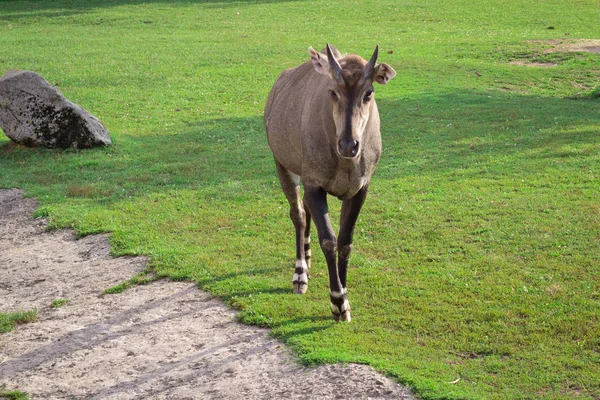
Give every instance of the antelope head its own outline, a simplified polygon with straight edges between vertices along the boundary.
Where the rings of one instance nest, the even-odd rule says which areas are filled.
[[[373,82],[384,85],[396,75],[394,69],[385,63],[377,64],[378,50],[378,45],[368,62],[359,56],[355,55],[349,55],[338,60],[334,54],[340,54],[327,43],[324,54],[316,51],[310,46],[308,50],[313,66],[318,73],[328,76],[330,80],[326,88],[331,105],[332,115],[336,130],[335,135],[336,150],[339,156],[348,159],[359,157],[361,150],[361,144],[364,138],[365,130],[375,104]]]

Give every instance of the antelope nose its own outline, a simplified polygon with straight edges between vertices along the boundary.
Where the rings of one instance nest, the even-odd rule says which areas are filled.
[[[343,139],[338,142],[338,148],[339,154],[343,157],[348,158],[352,158],[357,156],[359,149],[359,142],[352,139],[346,140]]]

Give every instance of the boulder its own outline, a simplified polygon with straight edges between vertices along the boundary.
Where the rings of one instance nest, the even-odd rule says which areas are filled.
[[[0,126],[9,138],[20,144],[32,147],[60,148],[61,149],[74,148],[78,149],[109,145],[111,141],[107,130],[98,119],[79,106],[66,99],[58,89],[50,84],[38,74],[32,71],[12,70],[0,77]]]

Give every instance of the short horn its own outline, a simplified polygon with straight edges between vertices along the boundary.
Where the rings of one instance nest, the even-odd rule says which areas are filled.
[[[369,61],[365,66],[363,70],[363,74],[365,78],[370,78],[376,65],[379,49],[378,45],[377,44],[376,47]]]
[[[336,58],[334,57],[333,52],[330,45],[327,42],[326,46],[328,61],[333,78],[335,79],[338,84],[343,84],[342,70],[340,65]]]

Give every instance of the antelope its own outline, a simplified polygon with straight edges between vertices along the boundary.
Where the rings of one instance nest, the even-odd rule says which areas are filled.
[[[371,177],[376,167],[382,150],[379,113],[374,97],[373,82],[384,85],[396,75],[394,69],[385,63],[377,64],[378,45],[368,62],[358,55],[343,55],[328,43],[321,53],[309,47],[310,61],[282,72],[270,92],[266,103],[264,115],[268,143],[274,157],[276,168],[282,189],[290,205],[290,217],[295,227],[296,239],[296,264],[292,282],[294,293],[303,294],[307,291],[311,255],[310,246],[310,227],[312,219],[317,227],[319,243],[327,262],[330,286],[330,304],[334,321],[350,321],[351,317],[346,285],[348,263],[352,247],[355,224],[366,197]],[[328,193],[342,201],[339,233],[337,239],[331,225],[327,200]],[[300,197],[300,183],[304,189],[304,196]]]

